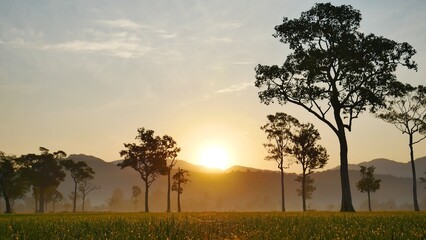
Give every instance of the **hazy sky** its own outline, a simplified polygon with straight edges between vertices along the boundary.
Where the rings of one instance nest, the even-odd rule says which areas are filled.
[[[217,1],[195,0],[88,1],[84,0],[52,1],[32,1],[0,0],[0,151],[18,155],[38,151],[39,146],[68,153],[82,153],[96,156],[108,161],[117,160],[125,142],[133,142],[138,126],[155,130],[158,135],[170,134],[183,149],[179,157],[196,164],[203,148],[213,145],[223,146],[234,164],[263,168],[275,169],[277,164],[263,160],[265,153],[262,144],[267,139],[259,127],[266,122],[266,115],[281,111],[287,112],[302,121],[314,123],[322,135],[322,143],[332,156],[327,168],[338,166],[338,141],[331,131],[311,115],[294,106],[266,106],[260,103],[254,83],[255,79],[254,67],[258,64],[281,64],[289,52],[287,46],[272,37],[274,26],[281,23],[283,17],[298,18],[301,12],[310,9],[316,1],[295,1],[221,0]],[[408,41],[417,51],[416,59],[420,71],[397,70],[400,81],[425,85],[426,61],[426,0],[401,0],[331,1],[334,5],[349,4],[362,12],[361,31],[381,35],[399,42]],[[391,125],[374,118],[367,113],[356,120],[352,132],[348,134],[350,164],[383,157],[403,162],[409,161],[408,138]],[[415,146],[416,157],[426,156],[426,141]],[[295,166],[290,169],[295,172],[300,166]]]

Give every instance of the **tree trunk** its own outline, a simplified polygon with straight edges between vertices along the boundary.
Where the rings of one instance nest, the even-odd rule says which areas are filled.
[[[370,191],[367,191],[368,197],[368,203],[369,211],[371,212],[372,211],[371,204]]]
[[[281,200],[282,206],[280,207],[282,207],[281,211],[284,212],[285,212],[285,200],[284,183],[284,171],[283,167],[280,168],[281,186]],[[283,166],[282,163],[281,166]]]
[[[171,169],[168,170],[168,176],[167,174],[168,178],[167,193],[167,213],[170,213],[171,212],[170,201],[170,194],[171,190],[170,183],[171,179],[170,178],[171,173]]]
[[[77,192],[77,181],[74,177],[74,184],[75,182],[74,191],[73,206],[73,211],[74,213],[76,212],[76,208]]]
[[[417,182],[415,166],[414,158],[413,143],[413,133],[409,134],[409,140],[410,156],[410,160],[412,172],[412,176],[413,186],[412,185],[413,191],[413,198],[414,210],[416,211],[420,211],[417,199]]]
[[[45,207],[44,193],[44,189],[45,188],[41,187],[39,189],[40,196],[39,201],[39,207],[38,212],[40,213],[44,213]]]
[[[85,196],[84,193],[83,195],[82,193],[82,212],[84,212]]]
[[[4,188],[3,189],[3,197],[5,202],[5,206],[6,208],[5,213],[12,213],[12,211],[9,198],[8,194],[6,194]]]
[[[306,174],[304,170],[302,177],[302,200],[303,210],[305,213],[306,209]]]
[[[180,185],[181,181],[180,176],[181,178],[180,171],[180,167],[178,170],[179,175],[178,173],[178,190],[177,188],[178,196],[178,212],[181,212],[181,208],[180,197],[180,191],[181,187]]]
[[[340,148],[340,166],[341,188],[342,197],[341,202],[341,212],[355,212],[355,209],[353,208],[351,195],[349,175],[348,168],[348,148],[345,131],[344,125],[342,120],[340,116],[340,110],[335,110],[335,117],[336,123],[338,127],[338,132],[336,132],[339,140]]]
[[[149,188],[149,186],[147,180],[145,183],[145,212],[148,213],[149,211],[148,201],[148,197],[149,193],[148,194]]]

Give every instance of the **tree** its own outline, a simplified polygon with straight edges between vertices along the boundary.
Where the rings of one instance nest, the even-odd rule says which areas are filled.
[[[44,213],[45,205],[45,195],[46,191],[50,186],[56,189],[59,185],[65,178],[65,174],[59,162],[62,158],[66,157],[66,153],[62,151],[58,151],[53,153],[49,153],[49,150],[43,147],[40,147],[41,154],[29,154],[21,156],[18,160],[22,168],[23,174],[27,180],[29,180],[33,187],[34,194],[37,202],[37,197],[39,205],[37,210],[36,208],[36,212]]]
[[[166,166],[165,171],[167,175],[168,180],[167,191],[167,212],[170,212],[170,203],[171,177],[171,171],[174,166],[176,163],[176,158],[181,149],[178,147],[176,141],[171,137],[167,135],[164,135],[161,139],[161,151],[163,152],[165,160],[168,165]]]
[[[270,161],[272,160],[277,162],[281,174],[280,178],[281,182],[281,209],[284,213],[285,209],[285,204],[284,181],[284,168],[286,168],[285,162],[286,150],[287,146],[291,141],[292,132],[294,128],[300,125],[299,121],[293,117],[287,114],[283,113],[277,113],[274,115],[267,115],[268,123],[261,127],[261,130],[265,131],[267,135],[268,143],[264,144],[268,154],[264,159]]]
[[[405,95],[398,97],[391,101],[387,109],[382,113],[378,114],[378,117],[385,121],[394,125],[401,132],[408,135],[408,144],[410,152],[410,160],[412,172],[412,185],[414,209],[416,211],[420,211],[417,196],[417,184],[416,171],[414,159],[414,145],[426,139],[426,89],[423,85],[416,88],[406,85],[407,91]],[[414,139],[417,134],[424,135],[416,139]]]
[[[64,166],[65,169],[69,171],[74,182],[74,192],[76,193],[78,184],[79,183],[85,180],[89,180],[94,178],[93,174],[95,173],[92,168],[88,166],[86,162],[82,161],[76,162],[75,161],[71,159],[66,159],[68,160],[64,160],[60,163]],[[76,212],[76,207],[77,195],[78,194],[74,194],[73,205],[73,212]]]
[[[134,209],[136,213],[137,210],[137,204],[138,198],[141,194],[142,193],[140,188],[137,186],[133,186],[132,189],[132,198],[134,205]]]
[[[384,106],[388,98],[401,94],[404,90],[403,84],[396,79],[395,71],[398,65],[402,65],[410,69],[417,69],[417,64],[410,58],[417,52],[407,43],[401,43],[371,34],[366,35],[358,31],[362,15],[350,5],[334,6],[329,3],[319,3],[308,11],[302,13],[300,18],[292,20],[284,18],[282,24],[275,27],[276,32],[273,37],[279,38],[282,43],[288,44],[291,51],[282,66],[268,66],[259,64],[256,68],[256,87],[264,89],[259,92],[260,101],[267,104],[277,101],[281,105],[292,103],[304,109],[326,124],[335,134],[339,141],[340,149],[341,211],[355,211],[352,204],[348,170],[348,147],[346,135],[346,130],[351,131],[353,120],[368,109],[373,112],[380,107]]]
[[[356,185],[359,191],[363,192],[367,192],[368,198],[368,203],[369,211],[372,211],[371,206],[370,192],[374,192],[379,189],[380,189],[380,184],[381,180],[379,179],[375,179],[374,174],[375,167],[373,166],[368,167],[368,168],[364,166],[360,166],[361,177],[360,181]]]
[[[163,174],[167,164],[164,157],[164,153],[161,147],[162,142],[160,137],[154,135],[154,131],[143,128],[138,128],[138,134],[136,139],[140,141],[139,145],[132,143],[124,144],[126,149],[121,151],[120,154],[125,159],[117,165],[122,169],[126,167],[130,167],[139,173],[141,178],[145,184],[145,212],[149,212],[148,195],[149,188],[159,175]]]
[[[29,186],[26,181],[22,178],[22,173],[19,168],[15,156],[8,156],[4,154],[4,153],[0,151],[0,196],[3,196],[6,206],[5,213],[13,213],[13,204],[10,204],[16,199],[23,198],[28,191],[29,190]]]
[[[294,134],[292,134],[291,139],[291,144],[288,148],[288,153],[294,156],[296,160],[302,167],[301,185],[302,195],[302,199],[303,211],[306,211],[306,193],[307,189],[306,187],[307,177],[314,172],[315,169],[319,169],[324,167],[327,162],[329,157],[325,148],[317,143],[321,138],[319,133],[317,129],[315,129],[314,125],[310,123],[302,124],[296,129]]]
[[[52,202],[52,211],[55,212],[55,204],[63,200],[63,196],[61,192],[60,192],[55,188],[51,187],[46,190],[46,194],[45,201],[47,206],[47,203]]]
[[[314,185],[314,179],[309,176],[306,176],[305,181],[305,187],[303,191],[302,188],[300,188],[296,189],[297,195],[303,197],[303,195],[304,193],[305,199],[312,199],[312,195],[316,188]],[[303,177],[301,176],[297,176],[295,180],[297,182],[299,182],[302,186]],[[304,211],[306,211],[305,209]]]
[[[178,168],[178,170],[173,176],[173,180],[172,191],[176,191],[178,195],[177,201],[178,205],[178,212],[181,212],[181,207],[180,196],[183,192],[183,185],[188,184],[186,183],[190,182],[189,177],[190,176],[188,171]]]
[[[85,206],[85,201],[88,194],[95,190],[97,190],[101,188],[100,186],[95,185],[91,183],[91,178],[83,178],[79,183],[78,189],[80,197],[81,197],[82,201],[82,212],[84,212]]]
[[[426,184],[426,178],[420,177],[420,182]],[[425,184],[425,188],[426,190],[426,186]],[[424,172],[425,173],[426,175],[426,172]]]

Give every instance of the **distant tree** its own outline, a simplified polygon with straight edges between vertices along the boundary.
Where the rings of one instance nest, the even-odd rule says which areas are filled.
[[[392,124],[404,134],[408,134],[408,144],[410,151],[410,158],[412,173],[412,186],[414,210],[416,211],[420,211],[417,197],[417,184],[416,171],[414,159],[414,152],[413,145],[418,143],[426,138],[426,87],[422,86],[416,88],[406,85],[407,93],[390,101],[389,107],[382,113],[378,114],[378,117],[387,122]],[[424,135],[416,139],[414,138],[416,134]]]
[[[63,158],[67,156],[64,151],[58,151],[53,153],[49,153],[49,150],[43,147],[40,147],[41,154],[29,154],[21,156],[18,160],[20,165],[23,172],[23,176],[33,185],[33,189],[37,203],[37,198],[39,205],[35,212],[44,213],[45,207],[45,193],[48,188],[51,187],[57,188],[64,179],[65,178],[65,174],[59,162]]]
[[[165,160],[167,164],[165,171],[166,174],[168,179],[167,192],[167,212],[170,212],[170,200],[171,180],[171,171],[175,165],[177,160],[176,159],[177,156],[181,149],[178,147],[176,141],[171,137],[167,135],[164,135],[161,139],[161,151],[164,155]]]
[[[136,139],[140,141],[139,145],[132,143],[124,144],[126,149],[121,151],[120,154],[124,158],[123,162],[119,163],[118,166],[122,169],[126,167],[130,167],[139,173],[141,178],[145,184],[145,212],[149,212],[148,195],[149,188],[159,175],[163,174],[167,163],[164,157],[164,153],[162,150],[162,140],[159,136],[154,136],[154,131],[143,128],[138,128],[138,134]]]
[[[282,43],[289,44],[290,52],[282,66],[257,65],[256,70],[256,87],[265,89],[258,93],[262,103],[269,104],[276,101],[280,104],[292,103],[304,109],[326,124],[336,135],[339,141],[340,149],[341,211],[345,212],[354,211],[351,194],[348,167],[348,147],[346,135],[346,130],[351,131],[353,120],[368,109],[372,111],[384,105],[387,99],[399,94],[404,90],[402,82],[397,81],[395,71],[398,65],[402,65],[410,69],[417,69],[417,64],[410,58],[417,52],[407,43],[401,43],[371,34],[366,35],[358,31],[362,15],[350,5],[334,6],[329,3],[317,3],[308,11],[302,13],[300,18],[291,20],[285,17],[282,24],[275,27],[276,32],[274,37],[279,38]]]
[[[8,156],[4,154],[4,153],[0,151],[0,196],[3,196],[5,203],[6,208],[5,213],[13,213],[13,207],[11,203],[16,199],[23,198],[28,191],[29,187],[28,183],[23,179],[22,174],[20,170],[16,161],[16,156]]]
[[[267,150],[268,154],[265,158],[265,160],[272,161],[276,161],[280,170],[281,176],[281,209],[284,213],[285,209],[285,204],[284,181],[284,169],[287,168],[285,161],[286,151],[291,141],[292,131],[294,131],[294,128],[300,125],[299,121],[293,117],[287,114],[283,113],[277,113],[274,115],[267,115],[268,123],[262,126],[261,128],[267,135],[268,143],[264,144],[265,149]],[[286,163],[289,165],[289,162]]]
[[[84,178],[79,182],[78,191],[79,195],[82,200],[82,212],[86,211],[85,210],[85,203],[87,195],[93,191],[102,188],[99,186],[95,185],[91,182],[91,178]]]
[[[112,193],[112,195],[108,202],[110,208],[112,211],[116,210],[114,211],[120,210],[120,208],[122,205],[124,197],[123,191],[120,189],[114,189]]]
[[[312,199],[312,195],[316,188],[314,185],[314,179],[309,176],[306,176],[305,181],[305,187],[304,191],[300,188],[296,189],[297,195],[299,196],[303,196],[303,194],[305,195],[305,199]],[[302,186],[303,176],[297,176],[295,180],[295,181],[300,183]]]
[[[426,188],[426,178],[420,177],[420,182],[425,184],[425,190]],[[426,174],[426,172],[423,173]]]
[[[294,156],[296,160],[302,167],[301,185],[302,195],[302,199],[303,211],[306,211],[306,184],[308,175],[312,174],[315,169],[320,169],[324,167],[327,162],[329,157],[325,148],[317,143],[321,138],[319,133],[317,129],[315,129],[314,125],[310,123],[302,124],[297,127],[291,137],[291,143],[288,148],[288,153]]]
[[[94,170],[90,167],[88,166],[86,162],[82,161],[75,162],[75,161],[71,159],[69,159],[61,161],[62,166],[67,170],[69,171],[74,182],[74,192],[76,193],[77,191],[77,187],[79,183],[86,180],[90,180],[94,178]],[[74,193],[73,206],[73,212],[76,212],[77,196],[78,195]]]
[[[136,213],[137,209],[137,206],[138,198],[141,194],[142,193],[141,189],[137,186],[133,186],[132,189],[132,198],[134,205],[134,210]]]
[[[356,185],[359,191],[363,192],[367,192],[368,198],[368,203],[369,211],[372,211],[371,206],[371,202],[370,193],[380,189],[380,184],[381,180],[374,177],[374,173],[375,167],[373,166],[368,167],[368,168],[364,166],[360,166],[361,177],[360,181]]]
[[[186,183],[190,182],[189,177],[190,176],[188,171],[178,168],[178,170],[173,176],[173,180],[172,191],[176,191],[178,195],[177,201],[178,205],[178,212],[181,212],[181,205],[180,196],[183,192],[183,185],[188,184]]]
[[[55,188],[51,187],[46,190],[46,195],[45,199],[46,201],[46,205],[47,207],[47,203],[52,202],[52,211],[55,212],[55,207],[56,203],[57,203],[63,200],[63,196],[61,192],[60,192]]]

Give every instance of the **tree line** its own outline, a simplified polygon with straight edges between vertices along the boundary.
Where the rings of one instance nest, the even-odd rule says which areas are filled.
[[[54,204],[62,200],[64,196],[57,189],[60,183],[64,181],[67,172],[69,173],[74,182],[74,190],[71,195],[73,199],[73,212],[76,212],[77,197],[80,195],[82,200],[82,211],[84,211],[84,204],[86,196],[92,191],[99,188],[91,183],[95,173],[92,168],[82,161],[76,162],[71,159],[66,159],[66,153],[60,150],[52,153],[47,148],[39,147],[40,154],[29,153],[18,157],[0,152],[0,194],[4,199],[6,208],[5,213],[13,213],[13,203],[15,200],[25,198],[26,194],[31,191],[35,202],[35,212],[40,213],[44,213],[46,208],[46,202],[52,202]]]

